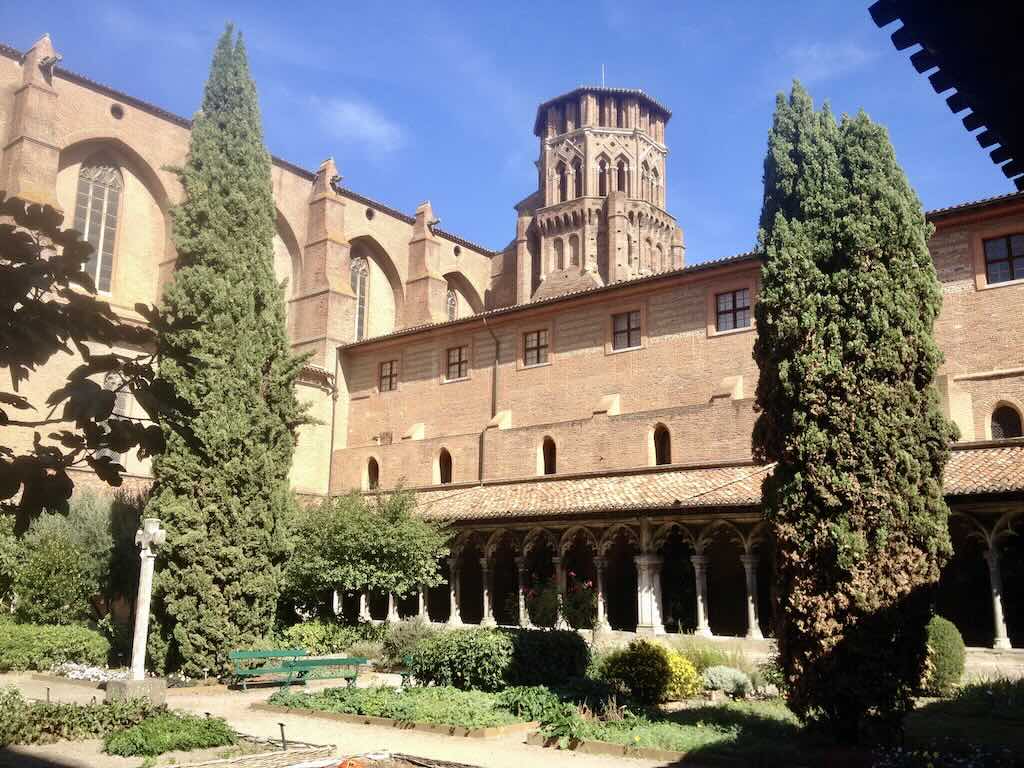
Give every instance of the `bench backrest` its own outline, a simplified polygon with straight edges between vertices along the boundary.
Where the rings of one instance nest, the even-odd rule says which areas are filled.
[[[360,666],[369,664],[369,659],[362,657],[350,657],[346,658],[338,657],[308,657],[295,660],[290,664],[296,668],[326,667],[335,666]]]
[[[281,658],[292,658],[306,656],[308,652],[304,649],[297,649],[258,650],[246,651],[233,651],[228,654],[231,661],[240,661]]]

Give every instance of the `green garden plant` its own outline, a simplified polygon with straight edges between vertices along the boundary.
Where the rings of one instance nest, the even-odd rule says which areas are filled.
[[[382,643],[383,656],[386,663],[392,666],[402,666],[406,657],[410,655],[420,643],[432,637],[441,631],[424,618],[414,617],[387,626]]]
[[[926,242],[931,233],[920,203],[897,162],[885,130],[862,113],[837,123],[828,107],[818,112],[804,89],[795,83],[788,101],[780,93],[768,141],[758,247],[763,266],[756,312],[755,358],[759,368],[753,448],[758,461],[775,464],[762,483],[763,506],[777,546],[778,642],[787,680],[787,699],[798,716],[819,718],[841,742],[856,742],[867,730],[895,739],[923,674],[932,588],[951,549],[941,479],[956,428],[942,414],[934,379],[942,357],[932,334],[942,295]]]
[[[513,630],[504,630],[510,637],[513,644],[512,664],[506,674],[507,682],[516,685],[536,685],[559,686],[569,680],[584,676],[590,661],[590,648],[578,632],[565,630]]]
[[[938,696],[949,696],[959,684],[964,672],[966,653],[964,641],[959,631],[953,623],[939,616],[933,616],[927,626],[928,661],[927,670],[922,686],[924,692]]]
[[[497,691],[506,685],[507,673],[512,663],[514,646],[512,638],[506,633],[499,630],[459,629],[440,633],[421,642],[412,652],[411,667],[414,676],[420,683],[454,687],[461,689],[477,689],[485,691]]]
[[[135,725],[166,710],[161,707],[155,707],[145,700],[135,699],[104,703],[81,704],[67,703],[27,702],[15,687],[0,688],[0,747],[12,744],[31,744],[48,743],[60,740],[82,740],[102,737],[114,730]]]
[[[711,691],[721,691],[734,698],[743,698],[753,691],[753,687],[750,677],[740,670],[725,666],[713,666],[704,670],[702,676],[704,688]]]
[[[159,369],[159,382],[198,415],[191,421],[196,440],[190,443],[177,436],[162,418],[166,449],[153,463],[155,481],[145,515],[160,518],[167,530],[167,543],[160,551],[153,600],[159,630],[150,651],[166,655],[156,665],[178,667],[190,677],[227,672],[229,651],[249,645],[273,626],[280,590],[280,569],[287,557],[287,526],[295,505],[288,481],[297,427],[306,420],[294,390],[303,361],[291,354],[286,332],[283,293],[273,274],[273,252],[276,212],[272,189],[270,156],[264,146],[258,102],[243,43],[229,25],[217,44],[200,111],[192,122],[189,155],[179,174],[185,201],[172,211],[172,232],[177,259],[174,277],[164,291],[164,309],[185,326],[158,334],[158,349],[170,360]],[[182,356],[196,363],[188,369],[175,362]]]
[[[170,751],[184,751],[232,745],[238,741],[235,733],[222,718],[197,716],[174,712],[163,712],[129,727],[113,731],[104,738],[104,752],[125,757],[136,756],[154,757]]]
[[[672,669],[668,651],[664,646],[642,639],[635,639],[625,648],[614,651],[605,658],[601,672],[604,679],[617,688],[630,699],[642,704],[656,704],[666,699],[672,679]]]
[[[82,626],[18,624],[6,621],[0,623],[0,671],[22,671],[26,670],[47,671],[64,662],[72,662],[101,666],[107,663],[110,650],[110,643],[101,633]]]
[[[666,695],[668,699],[676,701],[696,697],[704,691],[704,682],[702,677],[690,660],[677,651],[669,650],[668,655],[670,670],[670,679]]]

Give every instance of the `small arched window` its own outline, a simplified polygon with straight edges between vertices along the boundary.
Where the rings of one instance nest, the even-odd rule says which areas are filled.
[[[365,337],[366,329],[367,303],[367,296],[369,269],[367,261],[365,257],[359,256],[351,260],[350,275],[351,287],[355,297],[355,338],[357,342]]]
[[[622,192],[627,192],[627,168],[624,160],[619,160],[616,169],[616,190]]]
[[[650,181],[648,165],[645,161],[641,167],[641,198],[645,200],[651,200],[650,193],[650,186],[649,188]]]
[[[438,482],[441,484],[451,484],[453,475],[453,468],[452,457],[447,449],[442,448],[438,457]]]
[[[556,168],[556,172],[558,179],[558,202],[565,202],[568,198],[568,176],[566,167],[564,162],[559,162]]]
[[[553,243],[555,266],[556,270],[562,270],[565,268],[564,257],[564,244],[562,238],[556,238]]]
[[[120,171],[115,165],[100,161],[91,160],[82,164],[79,174],[76,200],[74,229],[81,233],[83,238],[92,245],[93,250],[84,265],[84,271],[92,277],[99,291],[109,292],[111,288],[113,255],[117,229],[120,197],[123,190],[123,180]]]
[[[454,289],[449,287],[447,291],[446,304],[447,320],[452,321],[458,318],[458,297],[456,292]]]
[[[664,256],[664,251],[662,246],[660,243],[655,245],[655,254],[656,268],[660,271],[666,270],[669,266],[665,263]]]
[[[375,490],[379,488],[379,464],[375,458],[371,457],[368,461],[367,466],[367,490]]]
[[[583,191],[584,183],[581,160],[577,157],[572,163],[572,168],[574,180],[574,197],[578,198],[582,197],[584,193]]]
[[[655,428],[653,437],[655,465],[670,465],[672,461],[671,452],[671,439],[669,430],[665,425],[660,424]]]
[[[991,418],[991,433],[992,439],[1001,439],[1022,437],[1022,421],[1020,413],[1014,407],[1003,405],[995,409]]]
[[[660,177],[657,168],[651,168],[651,201],[656,205],[661,205],[660,196]]]
[[[580,240],[578,234],[572,234],[569,239],[570,261],[570,265],[575,266],[579,266],[580,262]]]
[[[545,437],[542,446],[543,470],[543,475],[551,475],[556,473],[557,469],[556,461],[557,455],[557,451],[555,441],[550,437]]]
[[[598,163],[598,192],[600,197],[606,197],[608,193],[608,166],[605,160],[601,159]]]
[[[627,264],[632,265],[634,261],[634,247],[632,235],[629,233],[627,233]]]

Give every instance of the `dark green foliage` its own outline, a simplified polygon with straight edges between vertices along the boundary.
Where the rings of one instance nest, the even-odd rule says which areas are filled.
[[[173,237],[178,259],[176,273],[164,296],[165,312],[184,327],[159,334],[158,347],[170,362],[160,368],[160,380],[196,413],[192,424],[196,439],[188,444],[165,426],[166,450],[154,463],[155,486],[145,515],[160,518],[168,531],[167,544],[160,552],[153,600],[162,640],[151,647],[190,677],[225,672],[229,650],[246,646],[271,629],[280,589],[280,567],[287,554],[287,521],[294,506],[287,479],[294,448],[294,430],[304,419],[293,389],[303,361],[290,355],[281,289],[274,279],[272,260],[275,208],[272,194],[270,158],[264,146],[257,98],[243,45],[229,26],[217,45],[201,108],[193,123],[189,155],[180,175],[186,201],[173,210]],[[187,355],[196,361],[192,369],[176,362]]]
[[[583,677],[590,662],[590,648],[579,633],[566,630],[504,630],[512,637],[513,647],[512,664],[506,675],[508,683],[521,686],[540,685],[556,686],[571,678]]]
[[[14,520],[11,516],[0,515],[0,612],[9,612],[14,600],[14,593],[13,589],[16,577],[21,565],[22,556],[20,543],[14,532]]]
[[[354,591],[363,590],[410,594],[421,586],[436,586],[442,580],[437,567],[438,560],[448,554],[449,531],[444,527],[414,515],[415,497],[407,492],[379,495],[369,500],[356,493],[328,501],[303,511],[293,536],[296,545],[285,572],[286,592],[296,603],[321,616],[331,615],[329,598],[333,590]]]
[[[99,479],[115,487],[122,483],[124,468],[102,452],[105,448],[121,454],[137,447],[141,458],[163,449],[163,431],[151,421],[162,417],[167,429],[188,440],[190,411],[155,378],[156,367],[166,362],[151,353],[155,334],[171,327],[153,308],[138,303],[134,309],[149,322],[149,327],[121,320],[105,301],[97,301],[95,283],[81,268],[93,249],[75,230],[61,228],[64,215],[54,209],[7,197],[0,191],[0,366],[10,374],[11,391],[0,391],[0,424],[5,436],[0,446],[0,512],[16,515],[15,531],[21,535],[41,509],[65,509],[74,488],[68,468],[90,468]],[[71,370],[62,386],[50,393],[45,401],[33,402],[18,392],[19,385],[58,353],[74,353],[82,363]],[[101,386],[108,373],[120,381],[117,391],[130,392],[149,418],[111,417],[117,392]],[[31,451],[17,452],[6,443],[16,429],[36,433]],[[105,347],[139,350],[129,354],[114,353]]]
[[[461,689],[477,689],[485,691],[496,691],[504,687],[513,656],[513,642],[509,635],[499,630],[460,629],[442,632],[421,642],[413,651],[411,669],[416,680],[421,683],[455,687]]]
[[[134,725],[109,733],[104,740],[104,751],[109,754],[124,756],[156,756],[173,751],[187,751],[235,744],[237,740],[235,733],[221,717],[202,717],[173,712],[164,712]]]
[[[460,690],[449,687],[439,687],[397,689],[388,687],[368,688],[332,688],[310,693],[294,693],[284,690],[276,692],[269,700],[274,705],[304,709],[387,718],[405,723],[421,723],[453,726],[472,729],[505,725],[524,721],[500,705],[498,698],[485,692]]]
[[[923,687],[927,693],[940,696],[950,695],[959,684],[964,672],[966,653],[965,644],[959,631],[953,623],[939,616],[933,616],[927,625],[928,671],[925,677]]]
[[[105,665],[110,652],[110,645],[107,639],[98,632],[82,626],[49,626],[0,622],[0,671],[19,671],[28,670],[47,671],[63,662],[74,662],[93,665]]]
[[[602,678],[612,685],[629,698],[641,704],[655,704],[665,700],[671,680],[672,672],[667,650],[663,646],[641,639],[635,639],[626,647],[612,652],[604,660],[601,672]]]
[[[383,654],[385,662],[394,667],[403,666],[405,657],[411,654],[419,643],[437,634],[439,630],[428,621],[422,618],[416,617],[410,619],[387,625],[382,644]]]
[[[758,335],[753,353],[760,369],[756,403],[760,412],[752,441],[757,459],[778,464],[763,483],[763,505],[777,541],[778,633],[790,704],[799,715],[821,717],[841,740],[854,741],[869,722],[891,735],[908,709],[923,668],[931,589],[950,550],[941,479],[954,429],[942,415],[933,381],[941,357],[932,333],[942,296],[926,243],[930,231],[920,204],[897,163],[885,131],[862,113],[837,123],[827,108],[816,113],[808,95],[797,83],[788,101],[779,95],[764,168],[765,187],[758,246],[764,263],[756,313]]]
[[[133,726],[164,711],[163,707],[155,707],[146,700],[138,699],[84,705],[67,703],[27,702],[15,687],[0,688],[0,747],[12,744],[29,744],[48,743],[60,740],[83,740],[102,737],[113,730]]]
[[[270,639],[268,648],[303,648],[311,655],[329,655],[347,652],[352,645],[364,641],[379,641],[386,631],[384,626],[367,623],[351,626],[328,620],[311,620],[290,626],[281,633],[281,639]]]
[[[498,694],[497,699],[502,707],[526,721],[540,721],[551,717],[562,705],[562,699],[555,693],[544,686],[514,686],[505,689]]]

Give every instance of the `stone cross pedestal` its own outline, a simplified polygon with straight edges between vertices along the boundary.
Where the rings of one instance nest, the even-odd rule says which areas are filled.
[[[141,565],[136,605],[130,680],[108,681],[106,700],[143,697],[149,699],[155,704],[164,703],[166,685],[164,680],[145,680],[145,664],[151,596],[156,549],[166,541],[166,531],[160,527],[159,519],[145,518],[136,536],[136,544],[140,546]]]

